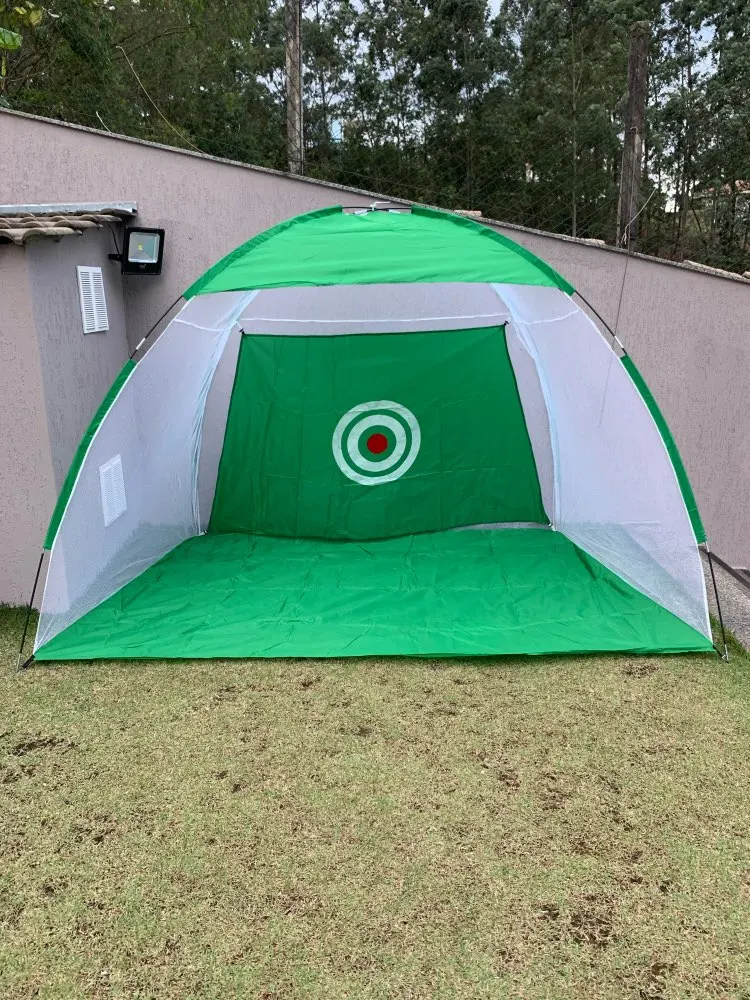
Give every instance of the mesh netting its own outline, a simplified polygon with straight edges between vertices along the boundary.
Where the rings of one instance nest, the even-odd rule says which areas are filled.
[[[134,369],[92,440],[53,545],[35,650],[139,575],[184,540],[204,530],[210,511],[240,337],[238,322],[253,332],[306,335],[467,328],[494,325],[511,316],[507,340],[537,467],[545,509],[556,528],[629,583],[705,635],[710,635],[701,563],[682,495],[659,431],[632,381],[596,327],[568,297],[558,290],[527,286],[407,285],[225,293],[196,297],[185,307]]]
[[[52,548],[35,650],[133,579],[182,541],[200,531],[197,477],[204,406],[209,385],[238,310],[248,299],[247,293],[216,295],[210,306],[199,299],[187,304],[133,370],[97,431],[86,454]]]
[[[646,406],[619,359],[587,315],[559,290],[500,285],[495,288],[512,313],[512,326],[535,361],[550,418],[551,445],[554,467],[554,526],[622,578],[704,634],[710,636],[704,580],[696,542],[678,482],[659,431]]]
[[[467,329],[503,325],[509,314],[488,284],[455,282],[426,282],[419,283],[294,287],[261,290],[242,312],[240,323],[248,333],[293,336],[321,336]]]

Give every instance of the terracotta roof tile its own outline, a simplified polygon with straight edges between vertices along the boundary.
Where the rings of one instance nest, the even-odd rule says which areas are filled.
[[[61,214],[0,214],[0,243],[13,243],[20,246],[32,238],[45,237],[58,240],[64,236],[82,234],[86,229],[101,228],[108,223],[118,223],[123,221],[121,215],[105,212],[77,212]]]

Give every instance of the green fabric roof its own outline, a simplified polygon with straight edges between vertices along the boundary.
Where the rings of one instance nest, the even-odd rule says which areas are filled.
[[[410,212],[369,211],[363,214],[344,213],[339,205],[292,218],[256,236],[219,261],[185,291],[185,298],[213,292],[296,286],[430,282],[509,283],[557,287],[571,294],[575,289],[549,265],[513,241],[489,227],[457,215],[414,206]]]

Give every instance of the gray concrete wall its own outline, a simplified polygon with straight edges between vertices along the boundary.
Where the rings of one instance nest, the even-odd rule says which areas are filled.
[[[618,332],[644,374],[668,420],[690,474],[713,548],[733,565],[750,565],[750,419],[745,402],[750,324],[750,282],[722,278],[652,259],[630,258],[625,276],[626,257],[617,251],[559,237],[500,226],[504,232],[550,262],[574,284],[613,326],[623,289]],[[164,274],[159,278],[128,278],[124,281],[128,334],[134,344],[181,291],[219,257],[263,229],[291,215],[334,203],[367,204],[369,195],[195,154],[0,111],[0,140],[5,160],[3,202],[138,201],[140,224],[162,226],[167,230]]]
[[[0,247],[0,602],[21,603],[28,601],[46,524],[55,501],[56,494],[43,392],[42,363],[34,329],[32,297],[25,250],[13,246]]]
[[[79,236],[68,236],[57,242],[47,239],[30,240],[26,250],[31,298],[39,348],[53,472],[58,492],[66,474],[76,448],[102,398],[128,357],[123,291],[119,265],[108,260],[108,253],[115,250],[111,234],[105,230],[90,230]],[[83,331],[76,269],[78,265],[100,266],[103,272],[109,327],[109,331],[85,335]]]

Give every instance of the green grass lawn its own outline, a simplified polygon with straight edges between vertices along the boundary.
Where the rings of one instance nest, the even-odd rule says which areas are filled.
[[[462,998],[697,1000],[750,998],[750,660],[736,648],[728,665],[714,657],[353,661],[154,662],[41,665],[14,675],[21,612],[0,612],[1,706],[0,998],[20,998],[264,998]]]

